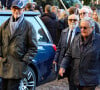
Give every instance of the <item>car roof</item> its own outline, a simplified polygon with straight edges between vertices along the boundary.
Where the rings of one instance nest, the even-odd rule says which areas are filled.
[[[35,16],[40,15],[40,12],[28,11],[24,11],[24,15],[27,16]],[[0,16],[10,16],[12,14],[11,10],[0,10]]]

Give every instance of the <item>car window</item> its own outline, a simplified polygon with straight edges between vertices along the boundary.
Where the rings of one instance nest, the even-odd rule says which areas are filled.
[[[37,19],[30,17],[25,18],[34,25],[33,26],[35,29],[37,33],[37,36],[38,42],[49,42],[49,41],[43,29],[40,25],[36,20]]]
[[[31,16],[26,16],[28,17],[25,16],[26,19],[33,24],[34,29],[35,29],[37,34],[37,38],[38,42],[49,42],[49,40],[44,31],[40,24],[35,20],[36,19]],[[0,25],[6,21],[10,16],[0,16]]]
[[[0,16],[0,25],[4,23],[10,16]]]

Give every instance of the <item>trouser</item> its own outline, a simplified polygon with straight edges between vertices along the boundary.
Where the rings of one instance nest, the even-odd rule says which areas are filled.
[[[78,90],[77,86],[75,85],[73,81],[70,77],[70,70],[71,72],[70,66],[69,69],[68,67],[66,71],[63,76],[62,78],[60,75],[58,75],[58,80],[61,79],[63,79],[65,77],[69,78],[68,79],[69,86],[69,90]]]
[[[19,90],[20,79],[2,79],[2,89],[0,90]]]
[[[95,90],[96,86],[78,86],[78,90]]]
[[[77,86],[75,85],[73,81],[71,81],[69,76],[68,76],[69,88],[69,90],[78,90]]]

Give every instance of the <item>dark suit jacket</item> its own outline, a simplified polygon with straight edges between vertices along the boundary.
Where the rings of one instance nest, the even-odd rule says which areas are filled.
[[[96,33],[97,34],[93,34],[92,37],[92,39],[88,41],[90,42],[85,46],[84,50],[80,52],[80,40],[81,36],[80,34],[75,37],[73,42],[71,46],[67,51],[65,55],[65,56],[62,61],[61,66],[62,67],[66,69],[70,64],[71,61],[71,72],[70,79],[72,79],[76,85],[80,84],[82,86],[92,86],[100,84],[100,35]]]
[[[60,39],[58,45],[56,53],[54,60],[57,62],[59,63],[57,64],[60,64],[64,56],[67,49],[67,38],[69,30],[69,28],[67,28],[62,31]],[[80,32],[80,30],[78,26],[76,29],[75,36],[79,34]]]
[[[94,21],[95,23],[95,31],[96,33],[100,33],[100,28],[98,23]]]

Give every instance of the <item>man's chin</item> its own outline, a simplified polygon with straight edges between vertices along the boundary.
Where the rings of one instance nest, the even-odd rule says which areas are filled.
[[[16,19],[20,17],[20,15],[14,15],[15,20]]]

